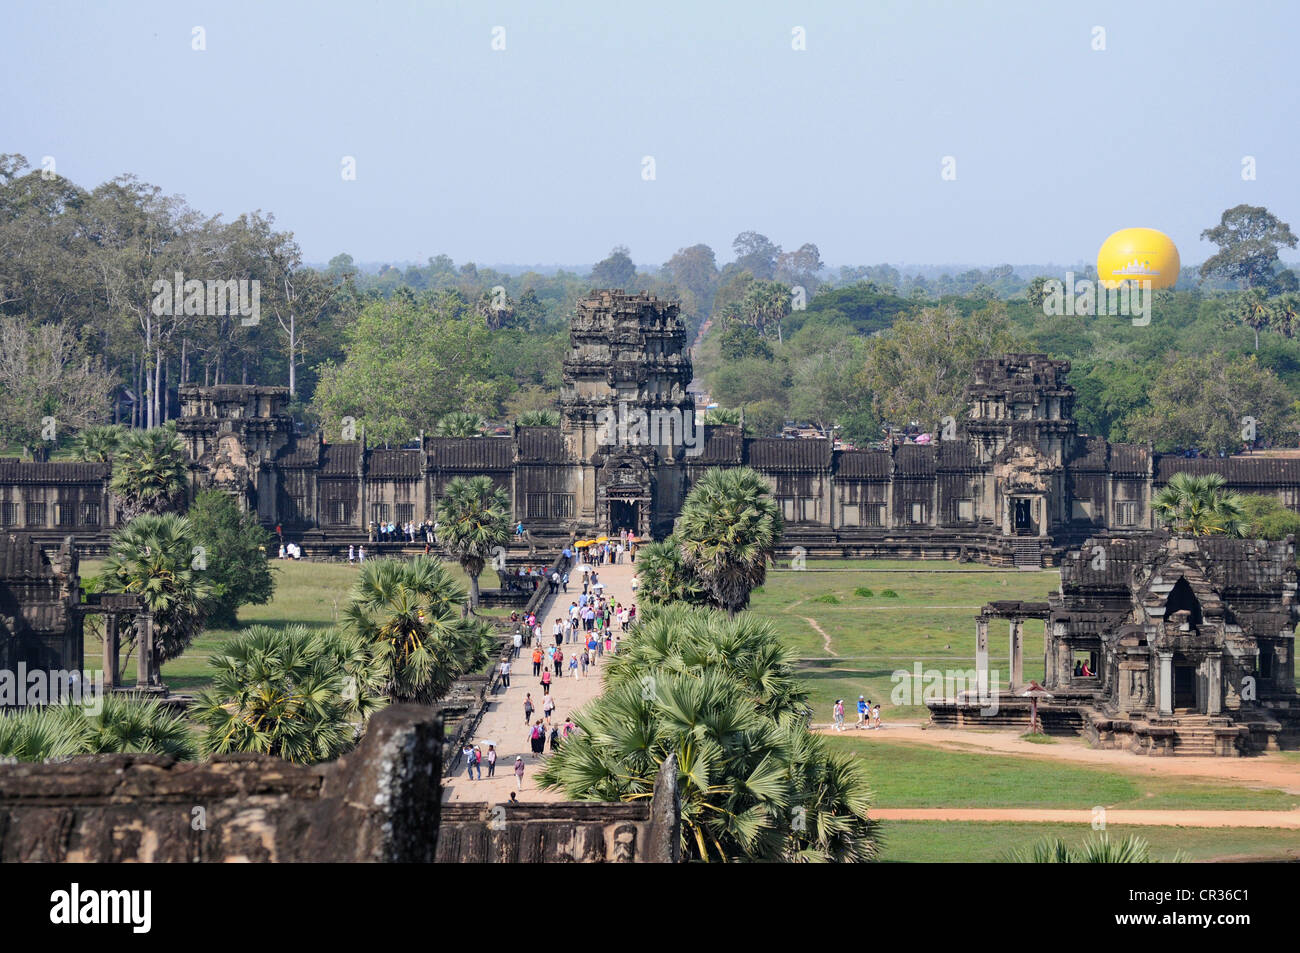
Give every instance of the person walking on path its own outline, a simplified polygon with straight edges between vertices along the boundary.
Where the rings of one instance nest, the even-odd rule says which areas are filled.
[[[535,760],[543,753],[545,742],[545,729],[542,719],[537,719],[530,729],[529,740]],[[516,774],[522,776],[517,764],[516,769]]]
[[[489,749],[487,754],[488,770],[488,775],[489,779],[494,778],[495,766],[497,759],[497,753],[494,745],[489,745]]]
[[[474,749],[472,745],[467,742],[463,749],[462,754],[466,763],[467,771],[467,779],[474,780],[474,768],[475,764],[474,757]]]
[[[513,658],[519,658],[523,641],[521,631],[517,625],[512,639],[513,645]]]
[[[562,667],[564,656],[563,651],[557,647],[554,656],[554,665],[555,677],[558,678],[562,677],[563,673]]]
[[[525,769],[524,761],[521,756],[517,756],[514,767],[514,771],[517,781],[517,789],[522,792],[522,785]]]
[[[863,728],[864,724],[867,720],[868,716],[868,703],[864,695],[860,695],[857,705],[858,714],[858,718],[855,724],[855,728],[859,729]]]
[[[543,713],[545,724],[550,725],[555,706],[554,697],[548,693],[543,703]]]
[[[504,688],[509,688],[510,684],[511,663],[508,657],[501,660],[500,667],[501,682]]]
[[[532,656],[533,674],[535,677],[540,675],[541,671],[543,653],[540,646],[534,648]]]
[[[837,699],[833,707],[834,730],[839,731],[844,731],[844,708],[842,699]]]
[[[541,677],[541,683],[545,694],[549,696],[549,691],[552,680],[551,670],[549,668],[542,670]]]
[[[535,709],[531,696],[531,693],[527,693],[524,703],[525,724],[527,725],[531,724],[532,716]]]

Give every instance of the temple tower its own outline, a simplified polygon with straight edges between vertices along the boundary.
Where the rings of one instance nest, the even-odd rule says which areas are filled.
[[[676,305],[647,294],[626,294],[621,290],[603,290],[579,301],[571,321],[569,354],[563,364],[562,433],[568,455],[579,465],[575,490],[581,527],[606,534],[629,528],[643,536],[664,531],[684,494],[683,448],[695,437],[694,401],[687,391],[693,370],[686,349],[686,332]]]

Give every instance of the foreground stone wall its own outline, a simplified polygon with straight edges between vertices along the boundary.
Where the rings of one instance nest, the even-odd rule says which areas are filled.
[[[311,767],[295,766],[273,757],[250,755],[220,757],[204,763],[186,763],[159,756],[125,755],[83,757],[59,764],[13,764],[0,766],[0,861],[173,862],[359,862],[370,861],[417,862],[433,860],[438,827],[442,725],[429,708],[394,705],[375,716],[359,749],[334,763]]]
[[[262,755],[234,755],[194,764],[151,755],[86,756],[55,764],[0,764],[0,862],[677,862],[681,851],[676,759],[666,761],[650,800],[636,803],[478,804],[440,805],[443,722],[438,709],[398,704],[376,713],[359,748],[331,764],[303,767]]]

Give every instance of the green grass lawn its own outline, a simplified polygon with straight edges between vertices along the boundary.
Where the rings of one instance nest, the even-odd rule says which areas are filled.
[[[783,639],[802,657],[801,672],[811,689],[816,721],[829,721],[834,700],[843,697],[851,721],[859,693],[882,705],[882,717],[909,720],[925,719],[929,712],[920,702],[924,685],[915,683],[912,704],[892,705],[895,687],[914,681],[893,678],[895,672],[911,672],[918,661],[924,669],[971,671],[974,667],[975,616],[985,603],[996,600],[1045,601],[1059,586],[1058,570],[1030,572],[946,561],[857,560],[809,560],[805,571],[779,569],[768,573],[767,582],[752,597],[751,610],[773,621]],[[1043,672],[1043,624],[1032,620],[1024,625],[1024,677],[1041,679]],[[1008,623],[990,625],[990,666],[1006,677],[1009,658]],[[872,591],[870,598],[855,593],[860,588]],[[890,589],[896,597],[881,595]]]
[[[336,623],[347,604],[350,590],[360,570],[345,563],[271,560],[276,580],[275,594],[269,604],[244,606],[239,612],[240,628],[258,624],[281,626],[297,623],[312,627],[329,627]],[[238,629],[206,629],[193,641],[183,655],[164,664],[160,677],[171,691],[186,693],[199,690],[210,681],[207,659],[221,642],[235,634]],[[85,642],[85,657],[88,668],[98,668],[102,657],[102,640],[88,629]],[[87,560],[81,563],[81,573],[84,579],[100,571],[100,562]],[[123,673],[124,682],[132,682],[135,677],[135,660],[132,656]],[[486,570],[480,577],[480,586],[496,586],[495,573]],[[457,564],[447,566],[463,587],[469,580]],[[508,612],[484,612],[485,617]]]
[[[882,824],[884,845],[879,859],[885,862],[995,862],[1003,859],[1008,850],[1029,845],[1045,837],[1060,836],[1072,845],[1097,835],[1086,825],[1011,823],[892,821]],[[1300,855],[1300,838],[1294,830],[1111,825],[1107,834],[1114,840],[1131,834],[1147,839],[1157,860],[1169,860],[1180,852],[1188,861],[1205,861],[1235,858],[1266,860],[1294,859]]]
[[[856,755],[865,762],[874,796],[873,805],[880,808],[1052,808],[1090,810],[1097,805],[1112,809],[1191,810],[1289,810],[1300,807],[1300,796],[1277,790],[1259,790],[1239,786],[1056,762],[1032,757],[946,750],[917,744],[872,741],[853,737],[830,737],[831,748]],[[1291,843],[1300,845],[1300,831],[1291,831]]]

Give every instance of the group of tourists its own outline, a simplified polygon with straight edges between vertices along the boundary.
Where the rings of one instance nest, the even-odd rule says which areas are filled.
[[[857,706],[858,712],[858,719],[853,728],[874,729],[879,729],[881,725],[880,705],[871,701],[860,695]],[[836,699],[833,708],[834,730],[845,731],[845,714],[844,699]]]
[[[584,562],[596,565],[621,564],[626,554],[630,562],[635,563],[638,541],[634,532],[624,529],[619,532],[618,537],[595,542],[585,547]],[[573,558],[577,551],[576,547],[565,547],[563,553],[567,560]]]
[[[481,746],[467,743],[461,752],[467,767],[467,777],[471,780],[481,780],[483,773],[483,764],[487,763],[489,780],[495,776],[495,769],[498,759],[496,748],[494,744],[488,744],[486,755],[482,750]],[[516,777],[517,789],[522,791],[522,785],[525,768],[522,756],[516,756],[513,771]],[[510,796],[511,803],[518,801],[513,791]]]
[[[578,729],[571,717],[566,717],[562,724],[558,723],[554,698],[548,693],[543,696],[541,717],[533,718],[537,711],[531,693],[527,693],[523,704],[525,723],[527,727],[527,741],[536,760],[545,752],[548,741],[552,752],[556,751],[564,741],[571,737]]]
[[[426,543],[426,551],[436,542],[433,520],[427,519],[422,522],[410,521],[399,523],[388,521],[370,521],[367,528],[369,541],[373,543],[415,543],[420,540]]]

